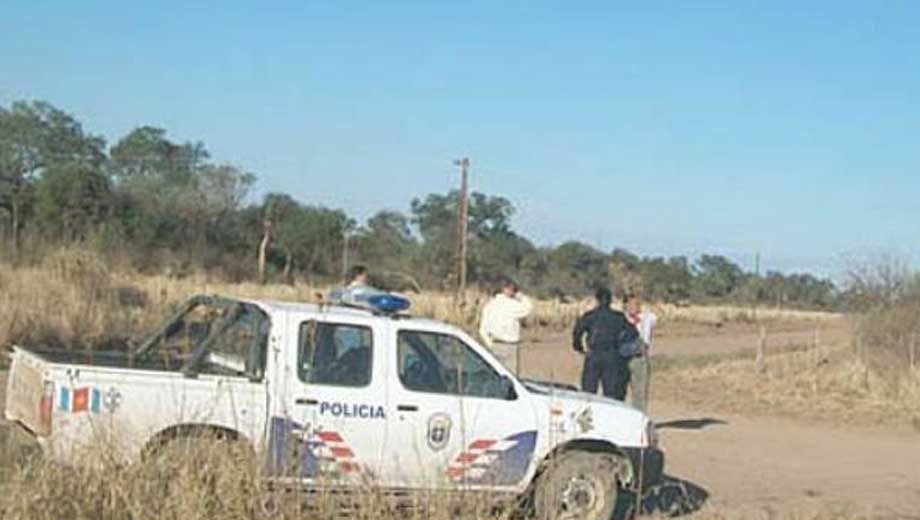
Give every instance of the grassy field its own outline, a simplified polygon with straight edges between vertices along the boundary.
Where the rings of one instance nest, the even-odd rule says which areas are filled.
[[[100,348],[142,335],[154,328],[174,306],[190,296],[199,293],[305,302],[317,301],[318,295],[328,289],[301,285],[242,283],[230,284],[201,274],[178,278],[163,276],[146,276],[114,269],[95,254],[67,248],[46,257],[40,265],[15,269],[0,263],[0,346],[13,343],[58,345],[73,348]],[[726,307],[656,305],[655,309],[661,317],[663,335],[670,329],[696,325],[705,328],[733,323],[750,324],[753,320],[779,327],[797,323],[817,323],[834,320],[839,316],[832,313]],[[453,295],[430,293],[412,295],[412,313],[456,324],[470,331],[475,331],[480,309],[487,299],[485,294],[471,291],[459,302]],[[576,302],[538,301],[527,325],[530,329],[545,332],[560,332],[569,330],[578,315],[591,307],[591,299]]]
[[[899,424],[916,420],[920,396],[920,376],[893,387],[855,357],[838,314],[725,307],[688,307],[656,306],[661,319],[662,354],[654,359],[654,399],[730,413],[759,414],[800,417],[806,409],[810,417],[847,423]],[[93,462],[84,466],[61,466],[31,456],[21,437],[5,424],[0,432],[0,517],[14,519],[200,519],[375,518],[407,520],[413,518],[506,518],[509,513],[481,508],[476,500],[456,502],[431,497],[406,510],[371,488],[348,500],[332,495],[316,496],[270,488],[260,477],[258,467],[247,457],[203,445],[187,456],[155,460],[142,464],[122,465],[104,450],[86,454]],[[197,292],[295,301],[314,301],[321,288],[298,285],[229,284],[200,275],[177,279],[164,276],[143,276],[111,269],[97,256],[70,250],[50,256],[39,266],[15,269],[0,265],[0,345],[45,343],[70,348],[106,348],[147,333],[178,303]],[[539,376],[541,367],[553,367],[557,380],[577,378],[580,359],[567,348],[567,334],[576,316],[590,306],[590,300],[568,303],[540,301],[526,331],[535,347],[527,352],[523,365]],[[433,294],[413,295],[413,313],[448,321],[472,331],[485,295],[470,292],[461,306],[451,295]],[[788,335],[789,342],[770,350],[762,373],[754,370],[753,336],[761,325]],[[875,518],[858,510],[830,509],[817,513],[785,513],[770,518]],[[702,519],[751,518],[735,511],[705,506],[690,517]],[[834,341],[810,342],[813,330],[835,331]],[[680,343],[699,345],[692,350],[677,348]],[[676,346],[666,351],[669,340]]]

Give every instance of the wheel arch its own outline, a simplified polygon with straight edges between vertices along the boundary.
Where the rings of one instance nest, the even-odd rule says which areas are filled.
[[[552,464],[553,459],[566,452],[573,451],[608,454],[620,458],[626,463],[622,465],[623,470],[627,472],[624,476],[624,482],[630,482],[634,478],[633,470],[626,453],[617,445],[607,440],[594,438],[576,438],[558,445],[548,452],[538,464],[534,473],[530,480],[529,487],[531,487],[535,484],[542,473],[546,471]]]
[[[236,430],[220,425],[204,423],[182,423],[169,426],[155,433],[144,445],[141,452],[142,459],[155,454],[170,442],[179,438],[205,437],[236,442],[242,442],[252,447],[251,441],[248,437]]]

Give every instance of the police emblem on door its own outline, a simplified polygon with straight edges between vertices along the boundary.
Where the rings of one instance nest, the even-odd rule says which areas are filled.
[[[429,418],[428,425],[427,441],[430,448],[434,451],[439,451],[446,447],[449,441],[452,425],[452,421],[449,415],[442,413],[436,413]]]

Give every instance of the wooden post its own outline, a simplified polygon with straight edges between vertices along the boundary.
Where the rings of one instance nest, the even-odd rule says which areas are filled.
[[[760,330],[760,334],[757,349],[755,363],[755,368],[758,373],[763,373],[765,370],[765,352],[767,341],[767,330],[765,325],[761,325]]]
[[[909,349],[909,360],[911,371],[915,370],[916,366],[915,364],[916,360],[916,333],[912,333],[911,335]]]
[[[860,362],[864,362],[863,353],[862,339],[862,335],[861,331],[857,331],[856,338],[856,348],[857,356]]]
[[[468,214],[468,169],[470,162],[468,158],[465,157],[454,161],[454,164],[460,168],[461,180],[460,190],[458,195],[457,212],[457,242],[458,282],[457,293],[461,300],[465,297],[467,270],[466,258],[467,254]]]
[[[266,218],[263,224],[264,232],[262,240],[259,247],[258,256],[259,281],[263,284],[266,282],[266,275],[265,271],[266,265],[266,256],[268,247],[271,241],[272,227],[272,219]]]
[[[820,325],[816,323],[813,335],[813,349],[814,363],[816,367],[822,360],[820,330]]]

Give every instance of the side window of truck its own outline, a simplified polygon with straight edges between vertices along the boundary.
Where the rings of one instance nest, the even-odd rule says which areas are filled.
[[[508,400],[514,398],[513,391],[506,380],[470,347],[457,337],[449,335],[422,331],[402,330],[397,335],[397,347],[399,378],[404,388],[414,391],[499,399]]]
[[[206,361],[200,370],[204,373],[231,373],[248,376],[254,380],[260,379],[264,374],[270,323],[269,318],[259,309],[249,306],[243,306],[236,312],[228,313],[223,323],[207,323],[208,329],[220,329],[219,335],[214,337],[209,346]],[[209,335],[205,329],[205,336]]]
[[[303,383],[355,387],[364,387],[371,383],[373,345],[371,328],[365,326],[309,321],[302,323],[299,329],[298,376]]]

